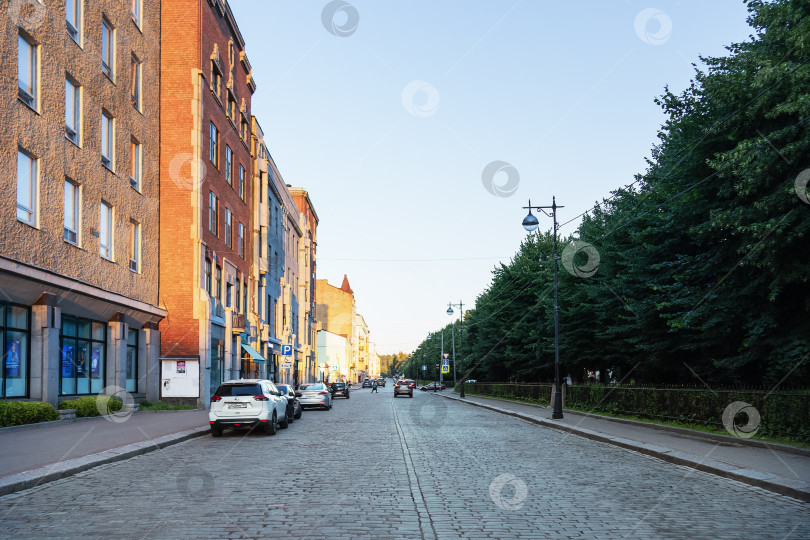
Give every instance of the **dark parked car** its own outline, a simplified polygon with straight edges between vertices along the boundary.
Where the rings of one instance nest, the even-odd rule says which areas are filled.
[[[443,383],[433,382],[426,385],[421,386],[419,390],[426,391],[430,391],[434,390],[434,388],[437,390],[443,390],[447,388],[445,384]]]
[[[301,419],[303,409],[297,396],[296,395],[292,385],[282,384],[277,384],[276,386],[283,396],[287,398],[288,402],[287,414],[290,422],[294,419]]]
[[[385,387],[386,383],[385,379],[383,378],[378,378],[377,381],[378,387]]]
[[[332,397],[341,396],[349,399],[350,395],[350,391],[349,387],[346,383],[342,382],[333,382],[330,386],[330,390],[332,394]]]
[[[363,382],[361,387],[364,388],[370,388],[372,387],[372,383],[371,379],[366,378]]]
[[[396,398],[399,394],[407,395],[412,398],[413,396],[413,391],[416,384],[415,381],[408,379],[403,379],[396,382],[394,388],[394,397]]]

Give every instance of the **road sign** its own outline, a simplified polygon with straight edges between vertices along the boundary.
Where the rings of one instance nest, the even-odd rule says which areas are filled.
[[[423,371],[426,371],[427,367],[426,365],[423,365],[422,368]]]
[[[281,355],[284,356],[290,356],[293,354],[292,345],[287,344],[289,345],[281,345]]]
[[[441,371],[444,375],[445,374],[449,373],[449,365],[443,365]]]
[[[292,369],[292,362],[288,362],[284,363],[280,363],[279,365],[280,369]]]
[[[449,360],[447,359],[443,359],[442,362],[442,366],[449,366]]]
[[[450,353],[443,353],[443,356],[445,360],[449,358]]]

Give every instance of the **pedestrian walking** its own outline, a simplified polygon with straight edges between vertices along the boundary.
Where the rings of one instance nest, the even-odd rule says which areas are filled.
[[[372,384],[372,392],[377,392],[378,394],[377,383],[375,380]]]

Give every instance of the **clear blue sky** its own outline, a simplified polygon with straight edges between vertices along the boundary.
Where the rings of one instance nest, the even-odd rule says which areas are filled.
[[[642,172],[664,116],[653,101],[667,86],[679,92],[687,86],[700,56],[726,55],[725,45],[748,39],[747,11],[741,0],[618,1],[519,1],[355,0],[338,4],[325,1],[230,0],[258,86],[252,109],[263,127],[270,150],[287,183],[307,189],[318,214],[318,276],[339,287],[345,272],[380,353],[409,352],[430,332],[448,323],[447,302],[470,304],[490,283],[492,267],[509,260],[526,234],[521,225],[526,203],[551,204],[552,194],[557,196],[559,224],[570,220]],[[497,173],[487,190],[481,174],[493,160],[509,163],[520,176]],[[563,236],[575,231],[576,221],[560,230]],[[551,228],[551,218],[541,218],[541,228]]]

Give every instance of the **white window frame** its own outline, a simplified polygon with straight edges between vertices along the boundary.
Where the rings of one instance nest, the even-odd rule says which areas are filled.
[[[233,214],[227,207],[225,210],[225,242],[228,247],[232,249],[232,228]]]
[[[216,126],[213,122],[210,122],[209,140],[209,159],[214,166],[218,169],[219,167],[218,157],[219,147],[219,132]]]
[[[38,159],[29,154],[21,149],[18,149],[17,158],[17,219],[33,227],[37,227],[38,209]],[[25,174],[21,177],[21,165],[27,165]]]
[[[143,69],[142,71],[143,63],[132,53],[131,60],[131,71],[130,75],[132,79],[131,82],[131,96],[133,107],[140,112],[142,109],[142,77]]]
[[[99,252],[102,257],[111,261],[113,260],[114,222],[114,208],[104,202],[100,202],[99,240],[100,250]]]
[[[82,8],[83,0],[66,0],[66,22],[67,32],[74,41],[81,46],[81,39],[82,35],[81,31],[82,25],[81,23],[82,19]],[[70,20],[70,6],[73,6],[74,20]]]
[[[102,111],[101,142],[102,165],[114,172],[115,138],[115,125],[114,118],[106,113],[105,111]]]
[[[209,193],[209,230],[213,235],[218,237],[218,197],[211,190]]]
[[[131,14],[134,21],[138,27],[141,28],[142,24],[143,4],[143,0],[132,0],[131,5]]]
[[[238,228],[238,254],[241,258],[245,259],[245,229],[244,225],[240,221]]]
[[[102,71],[111,81],[115,81],[115,27],[106,18],[102,18],[102,45],[101,49]]]
[[[18,98],[30,108],[37,110],[38,100],[38,46],[21,33],[18,33]],[[28,76],[24,78],[24,73]]]
[[[225,171],[226,181],[228,185],[233,186],[233,152],[229,145],[226,144],[226,148],[225,157],[226,157],[225,164]]]
[[[131,187],[140,192],[142,176],[143,146],[140,142],[133,138],[131,139],[130,152],[131,152],[130,159],[130,183]]]
[[[70,180],[66,179],[64,185],[65,195],[64,200],[64,240],[68,243],[79,246],[80,200],[81,195],[80,190],[80,186]]]
[[[141,265],[141,224],[135,221],[130,221],[129,226],[129,270],[136,273],[140,273]]]
[[[66,137],[77,145],[80,145],[81,135],[81,86],[75,83],[70,78],[66,76],[65,85],[65,119]]]

